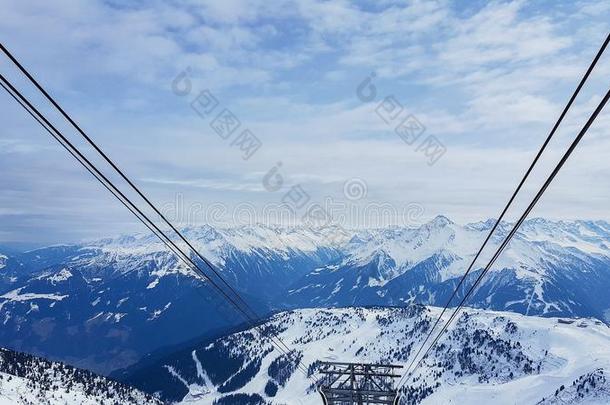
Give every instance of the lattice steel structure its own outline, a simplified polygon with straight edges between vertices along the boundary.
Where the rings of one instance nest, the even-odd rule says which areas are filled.
[[[372,405],[376,404],[397,405],[399,401],[398,393],[394,385],[394,379],[400,377],[395,371],[403,366],[384,364],[348,363],[334,362],[322,362],[318,372],[324,375],[318,386],[318,390],[321,395],[325,405]]]

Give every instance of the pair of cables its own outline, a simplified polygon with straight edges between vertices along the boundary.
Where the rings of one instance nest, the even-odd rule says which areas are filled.
[[[171,223],[167,218],[152,202],[129,178],[117,165],[38,82],[28,70],[8,51],[4,45],[0,43],[0,49],[8,58],[50,103],[76,130],[93,149],[113,170],[143,201],[148,208],[152,210],[163,223],[167,225],[178,239],[178,243],[166,232],[159,227],[141,207],[130,198],[112,181],[59,130],[6,78],[0,73],[0,86],[75,159],[126,208],[156,236],[160,239],[165,246],[198,277],[212,285],[228,303],[232,305],[243,317],[249,327],[258,328],[261,319],[255,311],[223,277],[213,264],[201,254],[176,226]],[[270,342],[283,354],[290,357],[292,352],[289,346],[285,344],[279,336],[273,332],[265,331],[270,334]],[[300,361],[297,366],[308,377],[307,370]],[[202,267],[207,268],[207,272]]]
[[[560,115],[517,187],[481,246],[455,288],[417,352],[410,363],[405,373],[397,385],[399,389],[413,374],[430,352],[460,312],[468,299],[473,293],[525,220],[578,145],[610,98],[610,89],[604,96],[576,137],[529,204],[525,211],[514,225],[503,240],[490,260],[471,285],[440,330],[427,348],[422,356],[420,355],[456,296],[464,284],[478,259],[521,190],[567,114],[584,85],[606,49],[610,41],[609,33]]]

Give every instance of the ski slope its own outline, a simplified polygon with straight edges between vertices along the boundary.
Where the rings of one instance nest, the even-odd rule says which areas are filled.
[[[191,405],[240,403],[232,395],[247,395],[253,403],[319,405],[320,399],[314,389],[316,361],[369,362],[388,362],[405,365],[410,362],[440,311],[437,307],[412,306],[407,308],[365,308],[303,309],[277,314],[259,328],[247,330],[194,346],[180,354],[169,356],[139,374],[140,381],[154,375],[155,382],[146,381],[148,392],[160,392],[163,399]],[[610,329],[599,320],[531,317],[513,313],[467,309],[413,375],[406,381],[404,396],[412,398],[410,403],[433,404],[535,404],[553,397],[560,386],[571,387],[574,381],[593,372],[610,370]],[[601,385],[588,391],[582,403],[610,403],[608,391]],[[291,348],[291,356],[283,355],[270,341],[271,330]],[[299,359],[307,372],[301,371],[291,359]],[[175,398],[176,384],[181,386],[182,394]],[[279,364],[284,371],[276,373]],[[174,392],[164,397],[166,390]]]

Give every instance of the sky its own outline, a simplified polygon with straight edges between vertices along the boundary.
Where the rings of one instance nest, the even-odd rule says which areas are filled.
[[[29,2],[1,0],[0,39],[87,132],[171,220],[182,226],[302,222],[312,206],[320,206],[346,228],[420,224],[441,213],[461,224],[498,216],[610,29],[610,3],[606,1],[502,1],[490,2],[408,1],[232,0],[195,2],[88,1]],[[0,96],[0,243],[53,244],[145,230],[4,92]],[[610,111],[603,112],[532,215],[554,219],[609,219],[610,176]],[[610,55],[603,56],[507,219],[517,217],[610,86]],[[3,56],[0,71],[109,174],[107,167]]]

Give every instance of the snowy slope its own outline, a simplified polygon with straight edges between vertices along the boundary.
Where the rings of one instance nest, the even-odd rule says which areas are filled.
[[[166,399],[191,404],[239,404],[236,394],[257,403],[318,405],[321,401],[311,386],[315,381],[315,362],[319,360],[332,361],[389,362],[407,365],[440,310],[433,307],[412,306],[408,308],[372,308],[304,309],[277,314],[259,328],[246,330],[215,340],[203,342],[133,372],[126,380],[150,392],[160,391]],[[610,370],[610,329],[598,321],[587,319],[565,321],[555,318],[529,317],[512,313],[468,309],[408,382],[404,395],[416,403],[429,404],[449,403],[462,404],[533,404],[553,397],[561,385],[568,386],[589,373],[599,374]],[[589,384],[589,391],[579,390],[589,399],[610,402],[610,395],[599,379],[595,387]],[[281,353],[270,344],[270,331],[274,331],[292,350],[290,357]],[[291,359],[300,359],[307,373],[299,369]]]
[[[25,354],[4,349],[0,349],[0,404],[4,405],[23,404],[75,405],[134,404],[161,404],[161,402],[149,395],[132,388],[84,370],[80,370],[57,362],[52,362]]]
[[[608,378],[608,373],[603,369],[596,369],[596,370],[582,375],[576,379],[569,385],[563,384],[556,389],[555,393],[540,401],[537,405],[577,404],[603,405],[608,403],[610,396],[610,382]]]

